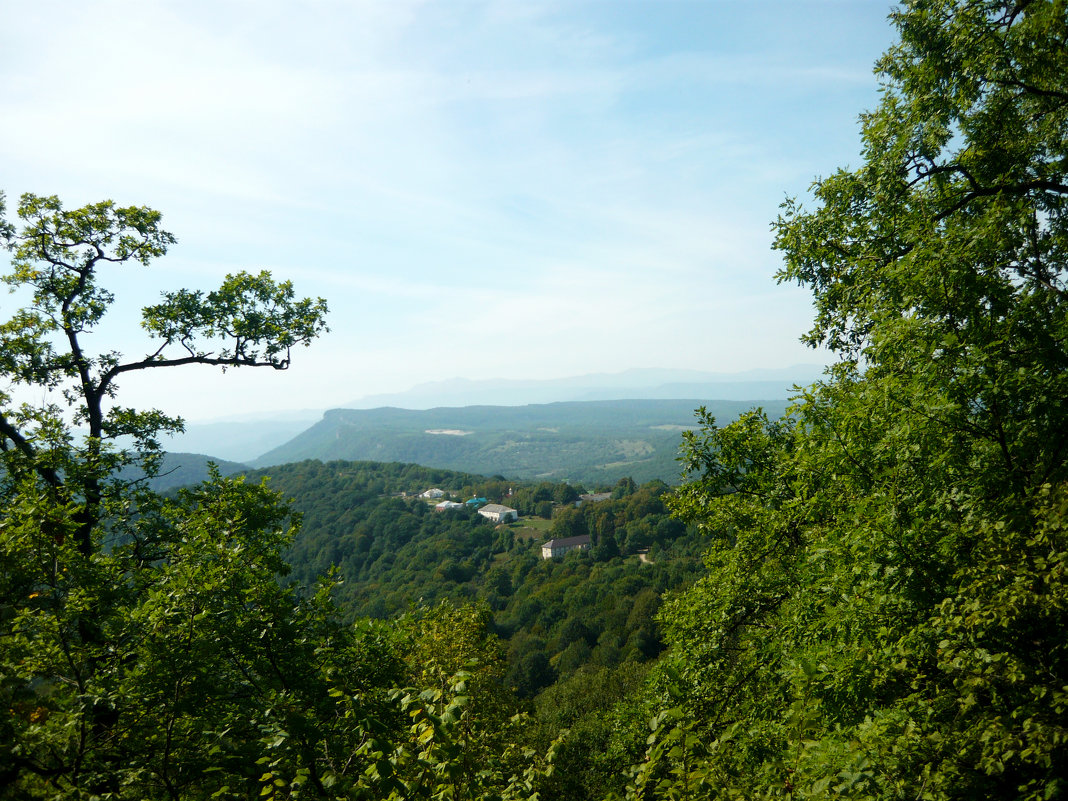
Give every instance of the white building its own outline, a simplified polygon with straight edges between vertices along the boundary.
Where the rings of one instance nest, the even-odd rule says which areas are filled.
[[[589,535],[579,535],[581,536],[557,539],[552,539],[542,545],[542,555],[544,559],[550,559],[565,554],[570,551],[578,549],[581,550],[589,550],[591,546],[591,539]]]
[[[516,521],[518,518],[518,513],[515,509],[498,504],[489,504],[477,510],[479,514],[496,523],[503,523],[511,521]]]
[[[420,494],[419,497],[427,499],[434,499],[443,497],[446,493],[442,490],[437,488],[431,488]]]
[[[441,512],[453,509],[457,509],[464,508],[464,504],[452,501],[444,501],[435,505],[435,511]]]

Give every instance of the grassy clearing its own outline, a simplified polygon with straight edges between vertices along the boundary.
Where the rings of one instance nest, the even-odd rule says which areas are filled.
[[[548,535],[549,530],[551,525],[551,521],[537,517],[525,517],[515,523],[510,524],[510,528],[514,531],[516,539],[545,539]]]

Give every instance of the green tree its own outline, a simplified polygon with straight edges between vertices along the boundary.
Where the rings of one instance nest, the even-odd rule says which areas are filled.
[[[562,483],[556,485],[553,489],[553,502],[560,505],[571,504],[579,499],[579,493],[577,489],[570,484]]]
[[[182,290],[164,294],[161,303],[143,309],[142,327],[153,338],[144,355],[127,360],[118,352],[91,353],[86,339],[105,316],[115,296],[99,282],[102,268],[146,266],[176,241],[160,224],[161,214],[145,207],[117,207],[111,200],[65,211],[58,198],[24,194],[16,211],[22,227],[4,223],[0,235],[11,256],[11,271],[2,278],[12,289],[28,292],[30,302],[0,326],[0,374],[13,384],[58,393],[72,413],[73,423],[85,426],[86,434],[78,443],[65,434],[58,406],[13,408],[10,394],[0,392],[0,446],[8,454],[4,466],[15,475],[31,472],[61,494],[78,498],[76,540],[83,557],[94,552],[93,531],[102,514],[107,479],[122,465],[147,456],[150,475],[158,452],[158,433],[181,429],[182,421],[157,411],[137,411],[114,403],[118,379],[126,373],[195,364],[288,368],[293,346],[306,345],[326,328],[324,300],[296,299],[290,282],[274,282],[268,273],[228,275],[218,290],[209,292]],[[135,444],[132,453],[111,447],[120,437],[131,437]],[[0,194],[0,220],[5,210]]]
[[[586,535],[588,531],[584,514],[582,509],[568,506],[559,508],[553,516],[550,531],[554,538],[566,538]]]
[[[619,753],[612,742],[620,728],[615,710],[633,695],[640,692],[646,668],[633,662],[612,669],[584,667],[555,683],[536,698],[534,719],[527,734],[537,751],[546,750],[558,737],[553,774],[545,784],[545,797],[575,800],[604,798],[609,791],[622,789],[623,773],[630,755]],[[644,741],[648,729],[641,724],[640,739]]]
[[[0,327],[0,373],[9,383],[57,393],[67,407],[15,405],[9,392],[0,393],[0,611],[0,701],[3,707],[0,779],[10,795],[22,798],[112,797],[127,798],[246,797],[258,793],[265,766],[276,786],[325,788],[357,764],[352,753],[359,736],[352,721],[337,717],[333,693],[344,691],[352,698],[370,686],[386,687],[396,679],[384,641],[338,626],[324,594],[302,602],[274,580],[285,569],[280,554],[291,538],[287,509],[268,488],[214,478],[168,502],[115,475],[122,465],[140,461],[151,475],[157,463],[159,432],[181,428],[178,418],[121,407],[114,401],[118,379],[127,372],[193,364],[286,368],[293,345],[306,344],[324,329],[325,302],[294,299],[292,288],[263,274],[229,276],[215,293],[175,292],[144,311],[143,326],[155,340],[143,357],[126,360],[119,352],[91,353],[87,342],[114,299],[101,282],[104,268],[146,265],[175,242],[153,210],[101,203],[66,212],[57,199],[24,195],[18,209],[21,228],[4,222],[1,230],[12,261],[5,281],[29,300]],[[136,448],[130,453],[114,446],[119,437],[132,437]],[[381,718],[368,700],[360,725]],[[72,433],[67,419],[84,427],[85,436]]]
[[[913,0],[892,16],[902,38],[878,64],[884,85],[880,107],[862,117],[865,164],[816,183],[814,211],[790,200],[776,226],[776,245],[786,257],[780,279],[812,288],[817,320],[805,339],[840,355],[826,379],[801,394],[789,418],[775,423],[757,411],[722,429],[704,415],[703,428],[686,439],[685,459],[696,478],[675,497],[675,511],[712,537],[707,579],[666,603],[661,614],[671,652],[654,681],[675,704],[658,717],[647,759],[636,771],[629,793],[641,798],[673,793],[686,797],[1049,798],[1068,792],[1066,600],[1065,484],[1068,479],[1068,317],[1065,305],[1068,234],[1068,13],[1057,1]]]
[[[154,340],[141,359],[89,351],[87,343],[114,299],[103,283],[105,267],[146,265],[174,242],[155,211],[103,203],[65,212],[57,199],[25,195],[19,207],[20,228],[0,219],[0,233],[12,255],[7,282],[29,302],[0,327],[0,373],[6,382],[56,394],[64,405],[16,405],[9,392],[0,392],[0,781],[6,799],[454,798],[526,799],[535,793],[549,758],[521,752],[505,734],[499,684],[501,669],[483,609],[437,610],[424,616],[418,636],[402,624],[340,623],[325,579],[314,592],[276,580],[289,570],[281,555],[291,546],[297,517],[266,484],[223,479],[216,470],[204,484],[164,498],[121,476],[120,468],[138,463],[151,477],[159,465],[158,433],[182,426],[178,418],[120,407],[115,401],[118,379],[127,372],[192,365],[288,367],[292,348],[324,331],[325,302],[295,299],[289,283],[276,283],[266,274],[229,276],[215,292],[176,291],[143,311],[143,326]],[[381,536],[393,546],[410,541],[430,514],[382,505]],[[463,525],[455,535],[489,554],[491,527]],[[369,478],[372,497],[385,487],[380,474]],[[118,437],[132,437],[133,451],[118,448]]]

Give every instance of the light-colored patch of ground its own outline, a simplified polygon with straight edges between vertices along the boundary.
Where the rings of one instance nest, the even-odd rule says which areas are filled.
[[[425,430],[425,433],[433,435],[464,436],[466,436],[474,433],[473,431],[469,431],[457,429],[433,429],[429,430]]]
[[[553,433],[559,433],[559,427],[540,427],[536,430],[543,431]]]
[[[655,430],[680,432],[691,430],[695,430],[695,426],[672,424],[664,424],[652,426],[650,427]]]

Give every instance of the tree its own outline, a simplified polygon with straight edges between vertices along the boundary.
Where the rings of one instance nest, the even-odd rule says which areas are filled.
[[[678,700],[657,719],[650,750],[629,791],[635,798],[669,792],[720,797],[1051,798],[1068,789],[1064,677],[1068,674],[1065,513],[1068,472],[1068,317],[1065,304],[1068,234],[1068,19],[1063,1],[914,0],[892,16],[902,38],[878,64],[884,85],[880,107],[863,116],[864,165],[816,182],[814,211],[789,200],[776,225],[776,245],[786,257],[780,279],[812,288],[817,316],[806,341],[833,349],[841,358],[824,380],[800,394],[789,418],[775,422],[757,411],[722,429],[708,415],[685,443],[685,460],[695,477],[675,498],[674,511],[712,537],[707,578],[665,604],[661,617],[671,651],[655,680],[665,695]]]
[[[342,747],[338,726],[329,725],[333,674],[358,664],[353,636],[335,625],[325,599],[303,602],[273,580],[284,568],[280,553],[290,539],[287,508],[267,488],[214,478],[200,489],[167,501],[115,476],[122,465],[140,460],[153,472],[160,431],[179,429],[182,422],[156,411],[131,410],[114,403],[118,379],[127,372],[193,364],[288,367],[292,346],[306,344],[324,329],[325,302],[295,299],[289,282],[276,283],[266,274],[229,276],[215,293],[181,291],[144,310],[143,327],[157,340],[145,356],[126,361],[120,353],[90,353],[86,342],[114,299],[100,281],[104,266],[146,265],[175,241],[152,210],[104,202],[65,212],[58,199],[24,195],[18,209],[21,228],[4,222],[1,230],[12,261],[5,281],[29,300],[0,327],[0,372],[7,382],[59,394],[73,423],[84,426],[85,436],[75,436],[58,404],[14,406],[10,393],[0,392],[0,586],[0,698],[4,703],[0,777],[15,797],[197,797],[202,793],[242,797],[259,792],[257,760],[269,749],[273,771],[293,782],[323,785],[325,754]],[[119,437],[133,437],[133,453],[114,446]],[[325,639],[333,644],[328,657],[316,649]]]
[[[612,741],[621,733],[617,712],[640,687],[646,671],[645,666],[630,662],[614,668],[583,667],[562,678],[539,695],[534,701],[535,715],[527,735],[537,751],[545,751],[554,739],[561,738],[556,750],[555,769],[545,787],[545,797],[576,800],[604,798],[612,789],[621,789],[623,772],[630,755],[618,753]],[[643,742],[648,731],[645,721],[640,720],[638,737]],[[571,646],[586,646],[581,640]]]
[[[566,538],[584,535],[588,533],[584,514],[581,508],[569,507],[560,507],[552,517],[552,521],[550,529],[552,536],[558,538]]]
[[[292,533],[283,523],[289,511],[267,487],[217,477],[154,510],[142,509],[135,524],[109,519],[111,530],[134,533],[128,542],[83,558],[75,541],[56,534],[77,529],[73,506],[59,507],[30,481],[9,497],[0,540],[0,573],[6,617],[0,644],[0,695],[6,711],[0,758],[5,786],[15,798],[60,798],[95,795],[123,798],[242,798],[258,795],[265,770],[281,787],[345,785],[366,761],[353,758],[362,727],[389,731],[385,691],[404,675],[398,647],[378,631],[340,626],[325,593],[303,600],[275,580],[285,569],[280,556]],[[335,695],[359,700],[359,716],[339,717]]]
[[[58,393],[67,405],[15,406],[10,395],[0,391],[0,784],[7,799],[435,798],[530,798],[549,764],[515,748],[500,682],[499,646],[486,629],[487,610],[437,608],[424,615],[417,626],[362,621],[344,626],[331,599],[332,581],[324,578],[315,591],[277,581],[289,571],[281,554],[290,547],[299,519],[270,487],[212,473],[208,481],[170,497],[158,496],[116,472],[124,465],[139,462],[152,476],[160,454],[157,434],[182,426],[179,419],[116,405],[117,380],[127,372],[193,364],[287,368],[294,345],[307,344],[324,329],[325,302],[295,299],[289,283],[243,273],[229,277],[214,293],[180,290],[144,310],[143,327],[157,340],[141,359],[87,351],[87,339],[113,302],[100,274],[105,265],[146,264],[174,242],[154,211],[102,203],[67,212],[56,199],[24,195],[19,210],[21,229],[0,220],[0,233],[13,256],[7,281],[30,299],[0,329],[0,376],[12,383]],[[418,531],[418,520],[401,504],[406,520],[381,520],[384,538],[404,544]],[[130,436],[136,449],[124,452],[115,441]],[[478,535],[488,557],[492,532]],[[70,422],[85,426],[85,436],[74,434]]]
[[[579,493],[577,489],[571,485],[566,483],[561,483],[554,486],[553,491],[553,502],[560,505],[571,504],[579,499]]]
[[[24,194],[17,209],[22,228],[4,222],[0,234],[11,255],[11,272],[2,277],[9,286],[29,292],[31,302],[0,327],[0,373],[15,384],[60,393],[73,415],[73,422],[87,427],[80,445],[68,438],[60,450],[55,440],[64,432],[57,407],[11,409],[11,396],[0,392],[0,448],[18,456],[6,459],[6,468],[16,474],[29,470],[53,488],[80,499],[74,536],[84,557],[93,553],[92,532],[101,515],[106,478],[131,459],[158,455],[158,433],[182,429],[182,421],[155,410],[138,411],[113,404],[119,378],[125,373],[196,364],[226,367],[267,366],[281,370],[289,366],[293,346],[306,345],[325,329],[326,301],[295,298],[290,282],[274,282],[268,273],[228,275],[219,289],[208,293],[185,290],[164,294],[162,303],[144,308],[142,326],[155,341],[144,356],[125,361],[119,352],[92,354],[85,340],[104,317],[115,296],[100,283],[100,270],[108,266],[146,266],[176,241],[173,235],[160,227],[161,214],[145,207],[118,207],[109,200],[66,212],[57,198]],[[132,437],[136,446],[133,454],[111,447],[120,437]],[[0,220],[5,210],[0,194]]]

